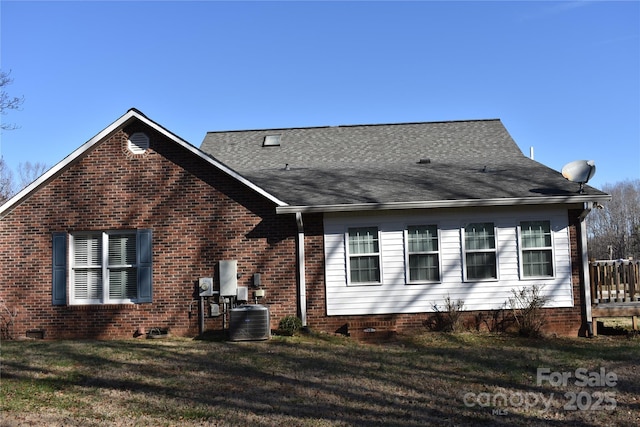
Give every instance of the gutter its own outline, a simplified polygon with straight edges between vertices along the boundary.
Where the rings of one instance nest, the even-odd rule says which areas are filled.
[[[584,285],[583,289],[584,295],[585,315],[588,331],[588,336],[592,337],[594,332],[591,301],[591,288],[589,268],[587,243],[588,239],[587,235],[586,218],[592,208],[598,204],[594,203],[585,203],[583,211],[579,216],[580,232],[579,236],[580,242],[582,266],[582,281]]]
[[[443,200],[402,202],[365,203],[343,204],[309,205],[281,205],[276,208],[276,214],[304,213],[341,212],[419,209],[446,208],[503,206],[526,205],[543,205],[580,203],[585,204],[589,203],[604,202],[611,200],[611,196],[607,194],[597,195],[584,195],[579,194],[567,196],[532,197],[507,198],[477,199]]]
[[[296,212],[296,222],[298,231],[296,240],[297,254],[298,275],[299,297],[299,306],[301,319],[303,327],[307,327],[307,319],[306,296],[305,252],[304,245],[305,241],[304,230],[304,226],[301,212]]]

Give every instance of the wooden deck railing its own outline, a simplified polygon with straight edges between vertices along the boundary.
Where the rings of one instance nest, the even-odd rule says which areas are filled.
[[[640,301],[640,260],[616,260],[612,261],[590,261],[590,272],[592,303],[609,303],[636,302]]]

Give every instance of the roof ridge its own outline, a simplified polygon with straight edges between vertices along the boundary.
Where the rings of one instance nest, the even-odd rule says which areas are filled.
[[[449,120],[430,121],[418,122],[377,123],[367,124],[332,125],[314,126],[305,126],[274,128],[255,128],[251,129],[207,131],[206,134],[229,133],[258,132],[268,132],[298,130],[328,129],[337,128],[373,127],[384,126],[397,126],[416,125],[439,124],[447,124],[479,122],[501,121],[501,118],[489,118],[485,119],[471,119]]]

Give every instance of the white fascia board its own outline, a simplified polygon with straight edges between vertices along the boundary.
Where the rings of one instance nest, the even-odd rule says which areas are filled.
[[[430,201],[376,203],[343,204],[331,205],[291,206],[280,206],[276,208],[276,213],[280,214],[301,213],[340,212],[391,210],[424,209],[504,206],[530,205],[575,204],[605,202],[611,200],[611,195],[575,195],[573,196],[560,196],[538,197],[480,199],[442,200]]]
[[[54,177],[97,144],[107,138],[134,119],[139,120],[160,133],[209,163],[251,189],[272,201],[281,208],[288,205],[256,185],[228,167],[212,158],[199,149],[146,117],[135,109],[131,109],[125,114],[99,133],[79,147],[66,157],[12,197],[0,207],[0,218],[4,217],[8,213],[25,198],[29,196],[31,193]]]
[[[14,208],[20,201],[49,180],[54,177],[95,145],[100,141],[108,137],[118,129],[126,124],[134,115],[139,116],[135,111],[131,110],[75,150],[61,161],[48,170],[30,184],[16,194],[0,207],[0,217],[4,216]]]

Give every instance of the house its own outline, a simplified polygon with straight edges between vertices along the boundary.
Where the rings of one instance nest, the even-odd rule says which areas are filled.
[[[325,332],[371,330],[380,325],[400,331],[421,326],[447,299],[464,301],[465,320],[483,328],[502,309],[514,290],[537,284],[550,299],[546,309],[548,330],[565,335],[586,335],[591,320],[584,220],[592,206],[611,197],[586,185],[583,191],[555,171],[524,156],[499,120],[483,120],[210,132],[198,148],[185,141],[133,108],[0,207],[0,298],[11,317],[7,332],[19,337],[36,331],[48,338],[126,338],[158,327],[177,335],[194,335],[204,330],[224,328],[226,315],[215,315],[240,300],[231,298],[228,306],[219,295],[199,297],[199,278],[212,277],[220,290],[222,266],[232,262],[242,298],[268,307],[272,328],[286,315],[298,315],[309,328]]]

